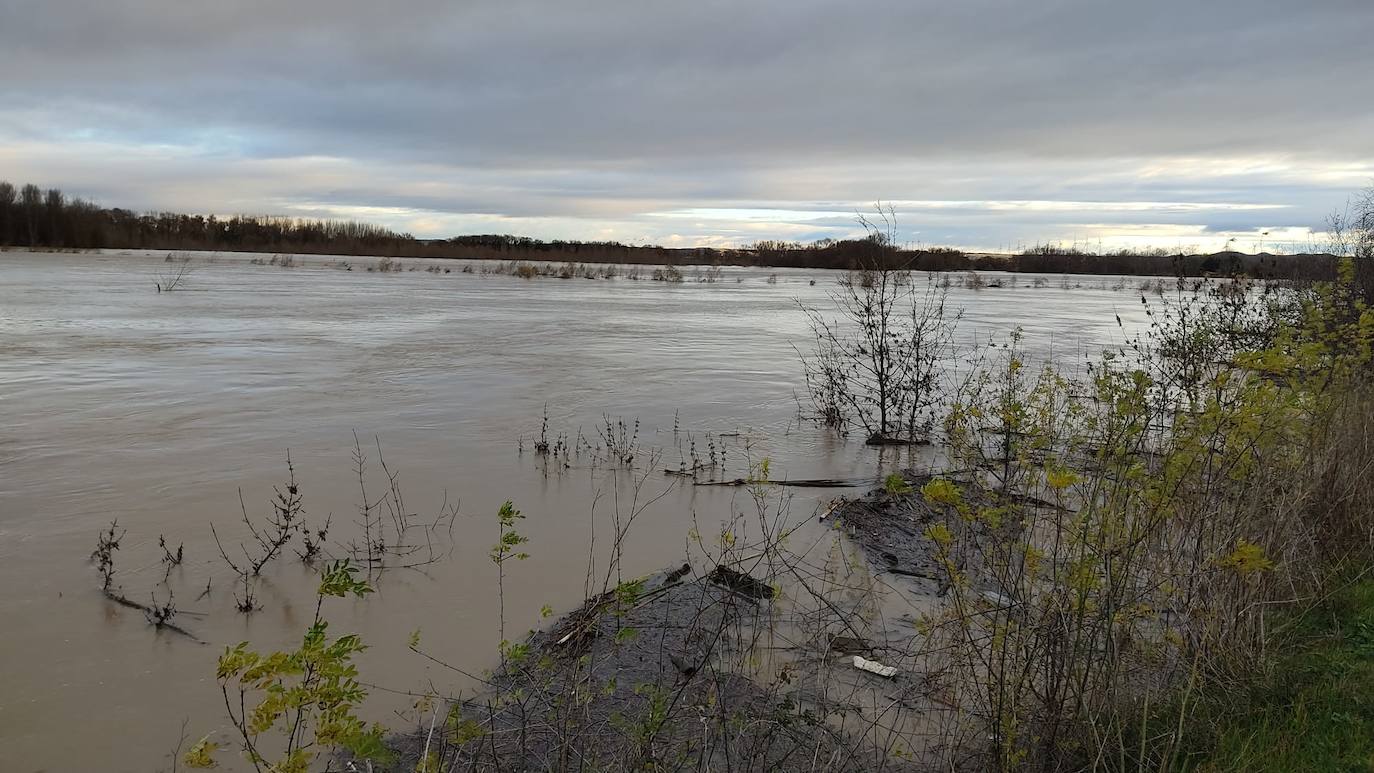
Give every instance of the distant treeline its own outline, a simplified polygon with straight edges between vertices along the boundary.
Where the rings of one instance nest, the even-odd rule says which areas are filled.
[[[0,180],[0,245],[63,249],[68,248],[155,249],[249,251],[284,251],[314,253],[341,251],[347,254],[377,254],[416,243],[413,237],[368,224],[344,221],[327,221],[265,216],[239,216],[224,218],[163,212],[141,214],[118,208],[105,208],[79,198],[70,198],[58,189],[43,190],[30,183],[19,188]]]
[[[1335,280],[1339,260],[1330,253],[1279,255],[1265,253],[1253,254],[1230,251],[1207,254],[1160,254],[1156,251],[1095,254],[1066,250],[1030,252],[1008,257],[1005,262],[1015,271],[1031,273],[1093,274],[1157,276],[1232,276],[1243,275],[1255,278],[1306,280]]]
[[[18,187],[0,180],[0,246],[58,249],[160,249],[467,259],[595,262],[650,265],[733,265],[836,269],[853,269],[883,264],[930,271],[994,270],[1048,273],[1117,274],[1158,276],[1232,274],[1281,279],[1334,279],[1336,259],[1326,254],[1276,255],[1227,252],[1204,255],[1172,255],[1160,250],[1126,251],[1103,255],[1086,253],[1072,248],[1040,247],[1018,255],[979,255],[948,248],[897,249],[876,237],[806,243],[767,241],[736,249],[636,246],[610,241],[547,241],[508,235],[477,235],[430,241],[365,223],[266,216],[235,216],[226,218],[165,212],[140,214],[125,209],[105,207],[31,184]]]

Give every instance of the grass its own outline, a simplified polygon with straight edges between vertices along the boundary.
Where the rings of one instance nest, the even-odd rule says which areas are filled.
[[[1251,692],[1243,710],[1225,710],[1221,704],[1199,706],[1200,711],[1221,713],[1211,749],[1187,767],[1201,771],[1374,771],[1374,580],[1365,579],[1339,590],[1329,600],[1298,618],[1269,676]]]

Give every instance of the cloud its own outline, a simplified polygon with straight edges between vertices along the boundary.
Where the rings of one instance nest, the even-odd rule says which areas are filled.
[[[609,229],[653,239],[755,238],[764,222],[781,237],[850,232],[849,212],[875,199],[901,201],[911,237],[989,246],[1009,241],[1062,238],[1081,222],[1111,223],[1127,214],[1222,229],[1238,220],[1305,229],[1373,176],[1374,7],[1364,0],[1107,3],[1084,0],[936,2],[932,0],[613,2],[295,0],[291,3],[127,0],[0,0],[0,43],[9,56],[0,95],[0,171],[132,207],[366,214],[423,232],[502,226],[546,236],[587,237]],[[830,212],[834,224],[795,213]],[[774,214],[730,219],[730,210]]]

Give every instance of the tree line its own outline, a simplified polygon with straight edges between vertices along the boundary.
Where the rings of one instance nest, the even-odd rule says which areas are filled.
[[[327,252],[337,248],[349,254],[380,254],[415,241],[413,237],[369,224],[358,222],[241,215],[225,218],[167,212],[139,214],[123,208],[106,208],[78,197],[69,197],[56,187],[44,190],[31,183],[18,187],[0,180],[0,245],[52,249],[181,249],[194,250]]]
[[[672,248],[607,241],[548,241],[512,235],[468,235],[445,239],[424,239],[362,222],[245,215],[224,217],[163,212],[140,214],[127,209],[105,207],[54,188],[44,189],[31,183],[19,186],[0,180],[0,246],[39,249],[162,249],[472,259],[565,261],[655,265],[739,265],[850,270],[878,265],[920,271],[998,270],[1044,273],[1111,274],[1162,276],[1244,275],[1280,279],[1325,280],[1335,278],[1336,260],[1332,255],[1256,255],[1233,252],[1206,254],[1169,254],[1161,250],[1092,255],[1075,249],[1038,248],[1019,255],[977,255],[950,248],[900,248],[871,234],[857,239],[824,239],[809,243],[762,241],[740,248]]]

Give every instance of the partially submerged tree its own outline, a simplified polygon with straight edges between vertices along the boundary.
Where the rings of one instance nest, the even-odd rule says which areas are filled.
[[[165,258],[165,267],[155,276],[155,284],[157,292],[170,292],[183,288],[193,270],[190,256],[170,254]]]
[[[1339,256],[1360,259],[1374,258],[1374,183],[1371,184],[1356,194],[1348,203],[1344,212],[1333,213],[1328,219],[1328,231],[1330,239],[1330,251]]]
[[[1374,183],[1371,184],[1353,196],[1343,212],[1336,212],[1329,216],[1327,224],[1328,242],[1327,250],[1338,257],[1354,258],[1355,281],[1366,300],[1374,300],[1374,257]]]
[[[933,423],[933,411],[940,398],[940,365],[950,349],[954,326],[960,314],[947,310],[947,290],[928,280],[924,291],[917,291],[914,275],[897,246],[895,210],[878,204],[876,221],[860,214],[859,221],[867,232],[867,247],[856,260],[856,266],[839,282],[828,309],[804,306],[815,341],[812,351],[801,355],[808,392],[819,420],[838,429],[854,424],[864,429],[869,444],[924,442]]]

